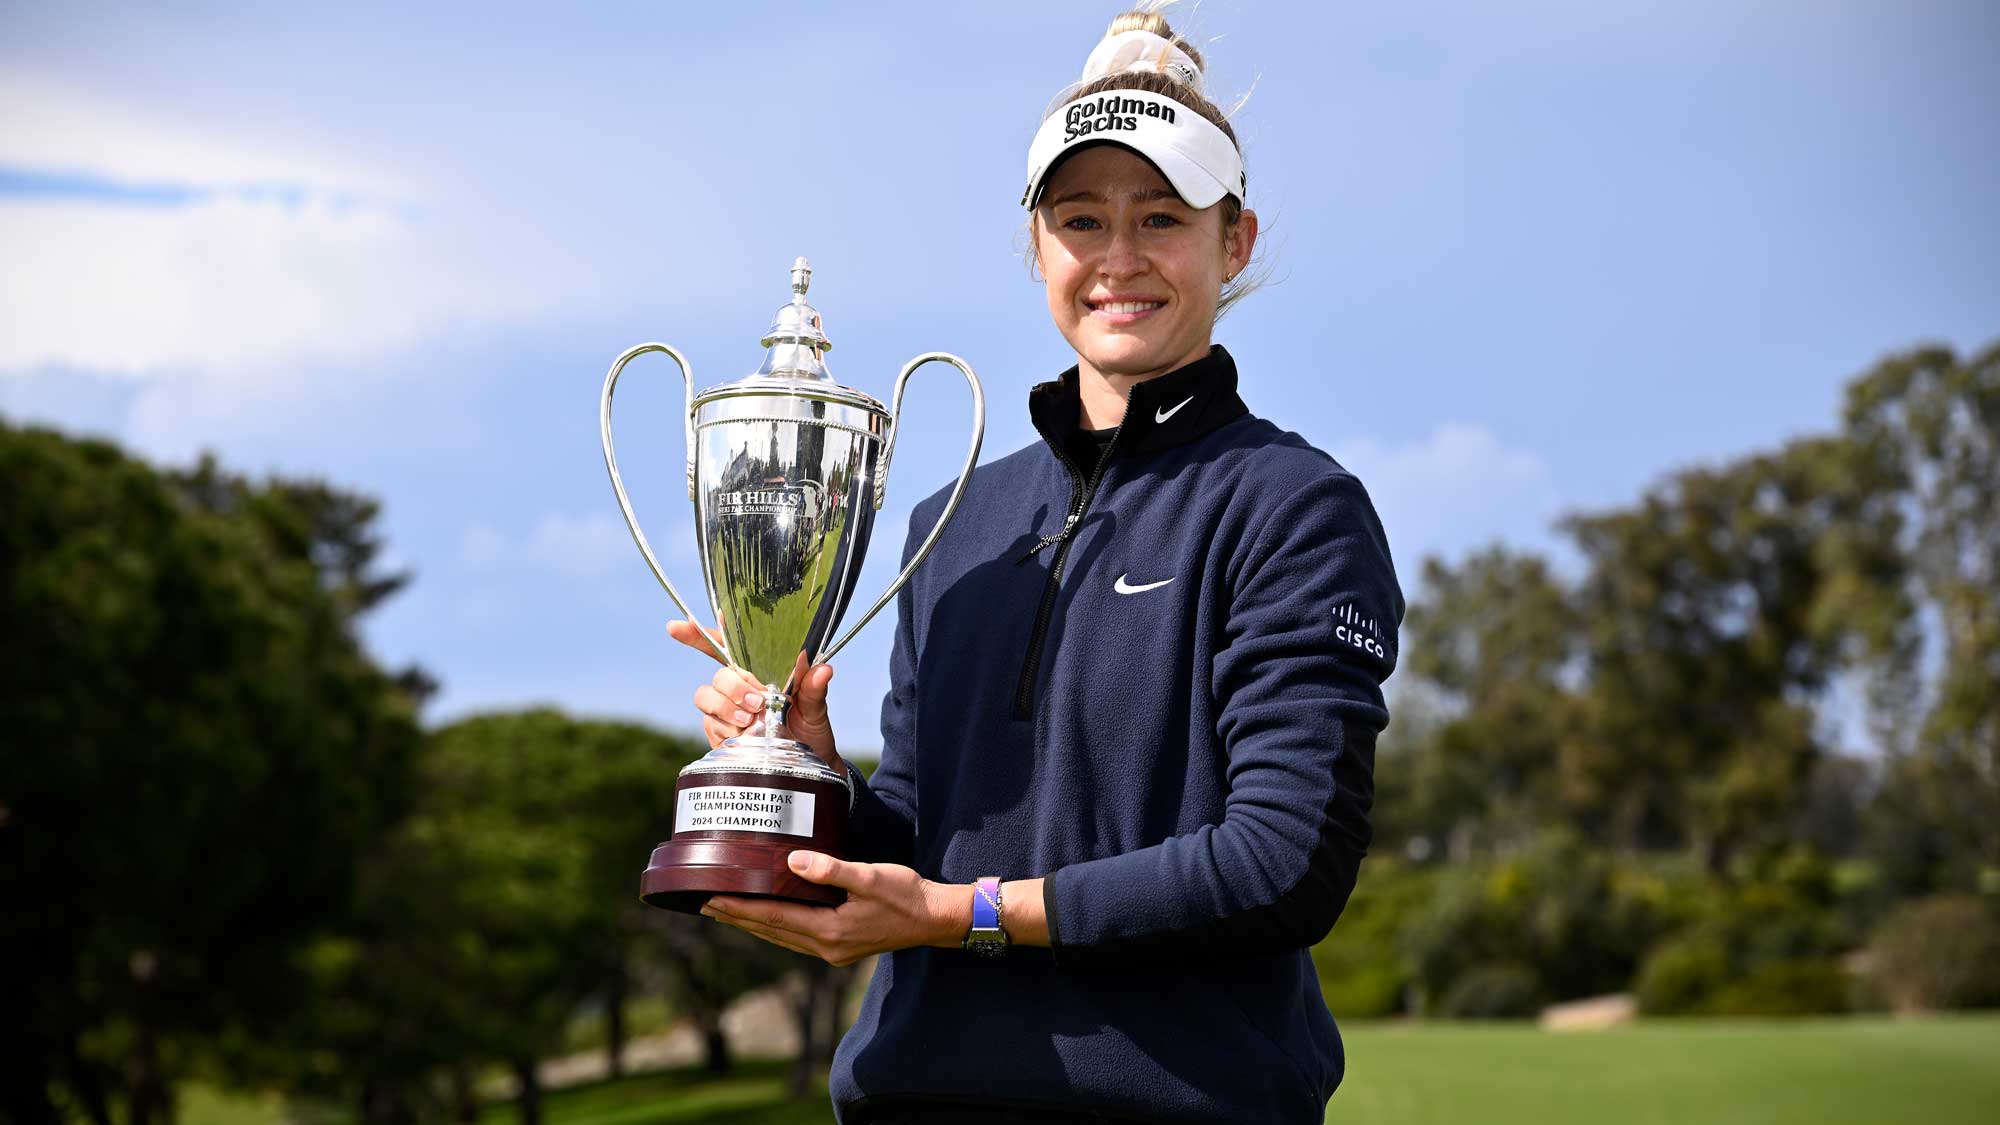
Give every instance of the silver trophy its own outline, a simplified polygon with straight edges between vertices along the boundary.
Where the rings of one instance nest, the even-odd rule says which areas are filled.
[[[983,393],[976,374],[961,358],[939,351],[919,355],[904,366],[894,384],[893,408],[832,380],[824,360],[830,346],[819,312],[805,299],[812,271],[802,256],[791,269],[792,295],[760,342],[768,350],[760,368],[742,379],[695,393],[690,365],[676,348],[660,343],[641,344],[619,355],[606,376],[601,397],[601,433],[606,466],[622,512],[647,564],[685,618],[701,623],[661,567],[638,523],[618,470],[612,438],[612,399],[621,372],[636,356],[660,351],[678,363],[686,386],[687,487],[695,508],[702,568],[721,638],[702,624],[702,633],[725,661],[764,686],[765,705],[755,726],[680,771],[673,836],[656,847],[642,879],[641,898],[656,906],[692,912],[717,893],[776,897],[823,904],[842,902],[843,892],[797,878],[785,861],[796,847],[842,855],[851,792],[849,779],[786,734],[785,717],[797,675],[834,655],[897,594],[934,546],[955,511],[977,460],[984,429]],[[855,589],[877,511],[882,507],[906,381],[918,368],[937,360],[962,372],[972,389],[973,423],[968,456],[940,516],[898,576],[845,633],[828,645]]]

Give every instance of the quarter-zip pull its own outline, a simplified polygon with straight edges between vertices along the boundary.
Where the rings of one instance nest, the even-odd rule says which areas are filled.
[[[1055,535],[1045,536],[1019,561],[1032,557],[1044,547],[1054,545],[1057,549],[1052,561],[1024,659],[1016,694],[1014,718],[1020,720],[1032,719],[1034,688],[1051,614],[1061,584],[1065,559],[1075,542],[1072,533],[1089,507],[1103,479],[1124,428],[1122,421],[1112,435],[1088,480],[1084,482],[1055,442],[1058,458],[1070,472],[1073,482],[1080,483],[1062,528]],[[1127,409],[1129,413],[1131,393],[1127,391]]]
[[[1057,534],[1040,536],[1037,543],[1017,560],[1017,565],[1026,562],[1045,548],[1061,543],[1069,537],[1079,520],[1079,513],[1072,512],[1066,519],[1062,529]]]

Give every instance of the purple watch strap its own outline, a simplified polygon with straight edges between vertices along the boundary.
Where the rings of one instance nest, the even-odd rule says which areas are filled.
[[[1000,880],[996,877],[980,877],[974,883],[975,893],[973,903],[972,925],[975,930],[999,928],[1000,924],[999,906],[1000,892]]]

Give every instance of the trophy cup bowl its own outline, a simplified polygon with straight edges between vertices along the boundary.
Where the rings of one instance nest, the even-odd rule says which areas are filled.
[[[714,894],[772,897],[829,906],[844,901],[844,891],[800,879],[787,866],[788,853],[801,847],[842,857],[852,792],[850,779],[786,733],[784,720],[797,674],[832,657],[895,596],[934,546],[960,501],[983,440],[984,398],[977,376],[963,360],[943,352],[924,353],[906,364],[895,382],[892,407],[833,381],[824,364],[828,341],[819,314],[805,299],[812,271],[803,257],[792,266],[792,297],[760,342],[768,350],[761,368],[745,378],[695,393],[691,369],[679,351],[665,344],[641,344],[618,357],[607,375],[600,400],[602,445],[614,492],[643,558],[684,616],[701,625],[660,565],[639,526],[617,468],[611,433],[612,397],[623,367],[637,356],[659,351],[677,362],[686,388],[687,479],[707,593],[722,635],[700,628],[724,661],[764,686],[765,706],[753,726],[680,771],[673,835],[655,848],[641,880],[642,901],[692,914]],[[845,633],[828,645],[851,599],[886,487],[905,385],[915,370],[931,362],[951,363],[967,378],[974,402],[970,450],[940,517],[896,579]]]

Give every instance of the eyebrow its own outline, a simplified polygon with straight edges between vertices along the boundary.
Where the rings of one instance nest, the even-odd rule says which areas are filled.
[[[1105,203],[1107,198],[1101,193],[1087,189],[1082,189],[1067,193],[1044,204],[1051,207],[1073,202],[1086,202]],[[1154,188],[1130,193],[1128,197],[1132,202],[1140,203],[1179,198],[1175,192],[1162,188]]]

